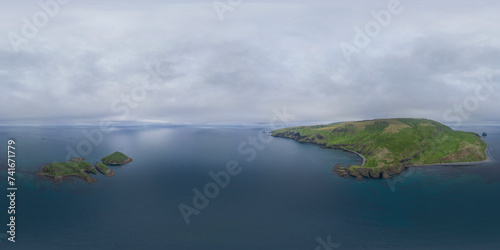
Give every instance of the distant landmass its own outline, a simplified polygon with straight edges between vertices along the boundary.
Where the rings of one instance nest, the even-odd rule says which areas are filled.
[[[89,183],[97,181],[97,180],[89,175],[90,174],[96,175],[98,171],[105,175],[109,177],[114,175],[114,171],[106,165],[123,165],[133,161],[131,158],[120,152],[115,152],[101,159],[102,163],[97,163],[93,166],[89,162],[85,161],[85,158],[78,157],[70,159],[68,162],[53,162],[44,166],[40,172],[36,175],[52,178],[58,184],[66,178],[71,177],[75,177],[80,178],[84,180]]]
[[[488,161],[487,145],[478,134],[470,132],[456,131],[445,125],[435,121],[427,119],[399,118],[395,119],[382,119],[348,122],[342,122],[325,125],[305,126],[279,129],[271,132],[273,136],[293,139],[298,141],[322,145],[327,148],[341,149],[355,153],[364,159],[360,166],[352,165],[345,167],[338,164],[333,167],[332,171],[342,177],[355,177],[361,181],[363,177],[372,178],[389,178],[400,173],[405,169],[412,166],[433,165],[457,165],[470,164]]]

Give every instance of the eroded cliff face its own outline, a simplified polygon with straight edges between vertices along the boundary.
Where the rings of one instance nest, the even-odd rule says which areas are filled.
[[[345,178],[353,177],[361,181],[365,178],[372,178],[377,179],[381,178],[386,179],[392,178],[393,176],[398,175],[410,166],[397,166],[380,168],[370,168],[355,166],[351,166],[345,167],[337,163],[332,169],[332,173]]]
[[[293,139],[300,142],[311,143],[321,145],[325,147],[325,148],[340,149],[349,151],[353,151],[360,154],[365,156],[369,156],[374,154],[372,149],[368,145],[359,143],[345,143],[331,144],[327,144],[325,137],[319,134],[311,135],[303,135],[299,132],[291,131],[286,131],[284,132],[277,132],[272,134],[273,136]]]
[[[274,133],[271,135],[278,137],[288,138],[296,140],[300,142],[304,142],[317,144],[322,145],[326,145],[326,143],[321,141],[325,139],[322,135],[318,134],[314,136],[304,136],[299,133],[301,132],[288,131],[283,132]]]

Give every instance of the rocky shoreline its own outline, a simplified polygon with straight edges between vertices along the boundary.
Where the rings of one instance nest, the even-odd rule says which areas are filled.
[[[106,161],[104,158],[100,160],[105,164],[108,165],[123,165],[129,163],[133,161],[133,159],[129,157],[129,158],[123,161],[116,162],[112,161]]]
[[[389,179],[396,175],[398,175],[402,172],[412,166],[394,166],[379,168],[381,169],[375,168],[370,168],[359,166],[351,166],[345,167],[337,163],[332,169],[332,173],[337,174],[338,176],[346,178],[353,177],[360,181],[364,180],[364,178],[370,178],[377,179],[381,178],[385,179]]]
[[[88,183],[92,183],[97,181],[98,180],[90,176],[86,177],[84,177],[81,175],[71,174],[59,176],[55,176],[41,172],[36,175],[40,176],[45,177],[55,180],[53,181],[58,185],[66,179],[72,177],[76,177],[83,180]]]
[[[489,145],[487,145],[485,151],[485,153],[487,157],[488,158],[482,161],[466,162],[448,163],[429,164],[412,165],[415,166],[456,166],[471,165],[475,165],[479,164],[492,162],[492,159],[490,158],[489,149]]]
[[[106,165],[97,162],[94,166],[97,170],[108,177],[114,176],[115,172],[111,169],[109,169]]]
[[[353,153],[359,156],[363,161],[360,166],[356,166],[352,165],[345,167],[340,164],[337,164],[332,167],[331,172],[341,177],[348,178],[353,177],[360,181],[364,180],[364,178],[383,179],[389,179],[400,174],[407,169],[411,167],[426,166],[455,166],[477,164],[492,162],[488,152],[489,146],[487,145],[485,152],[487,159],[482,161],[470,162],[444,163],[410,165],[386,166],[379,168],[374,168],[362,167],[366,162],[366,158],[361,153],[343,148],[327,146],[309,138],[302,137],[299,133],[287,133],[280,134],[278,133],[271,136],[286,138],[295,140],[299,142],[304,142],[323,146],[321,148],[337,149]],[[301,141],[301,139],[306,139],[305,141]]]
[[[363,160],[361,166],[352,166],[345,167],[337,163],[332,169],[332,173],[336,174],[341,177],[350,178],[348,177],[353,177],[360,181],[366,178],[372,178],[377,179],[379,178],[388,179],[395,175],[398,175],[410,166],[394,166],[378,168],[368,168],[362,166],[366,163],[366,159],[361,153],[343,148],[337,147],[326,146],[325,144],[319,143],[315,140],[302,136],[298,133],[289,132],[287,133],[280,133],[274,134],[271,136],[286,138],[295,140],[301,142],[310,143],[323,146],[321,148],[337,149],[356,154]]]
[[[488,157],[486,160],[474,162],[445,163],[427,164],[410,165],[402,166],[397,166],[385,167],[378,169],[370,168],[359,166],[351,166],[345,167],[339,164],[332,167],[332,173],[336,174],[341,177],[350,178],[348,177],[353,177],[360,181],[361,181],[365,178],[370,178],[379,179],[377,178],[389,179],[400,174],[407,169],[411,167],[432,166],[454,166],[473,165],[491,162],[492,160]]]

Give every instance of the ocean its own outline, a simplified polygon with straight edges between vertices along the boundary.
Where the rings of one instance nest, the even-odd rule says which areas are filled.
[[[91,137],[98,127],[56,126],[42,126],[0,127],[0,171],[1,195],[0,222],[4,225],[0,233],[0,249],[86,249],[201,249],[206,250],[245,249],[479,249],[500,249],[500,152],[500,126],[486,125],[462,126],[457,129],[489,134],[484,139],[488,144],[492,162],[478,165],[416,167],[389,181],[380,179],[360,181],[338,177],[330,172],[336,162],[344,165],[359,164],[363,161],[355,154],[281,138],[270,137],[266,127],[180,126],[152,126],[116,127],[113,132]],[[135,160],[121,167],[113,167],[116,176],[95,175],[97,182],[89,184],[79,179],[67,179],[58,186],[51,180],[35,176],[45,163],[64,161],[72,150],[85,153],[84,157],[92,163],[115,151],[121,151]],[[16,243],[8,241],[6,235],[9,223],[7,189],[7,142],[10,138],[16,141]],[[219,176],[219,184],[214,180],[214,175]]]

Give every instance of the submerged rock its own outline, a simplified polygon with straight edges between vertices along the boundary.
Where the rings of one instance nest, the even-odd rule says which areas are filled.
[[[348,178],[349,178],[349,174],[347,173],[347,169],[340,164],[336,164],[333,168],[332,166],[332,173],[334,173],[341,177]]]

